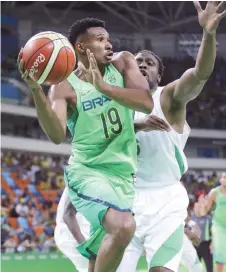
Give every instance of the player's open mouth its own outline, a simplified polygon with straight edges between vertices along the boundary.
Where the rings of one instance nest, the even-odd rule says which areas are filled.
[[[113,56],[113,52],[111,50],[110,52],[106,54],[106,58],[109,60],[111,60]]]
[[[143,76],[147,78],[148,74],[147,76],[147,71],[142,69],[140,69],[140,73],[141,72]]]

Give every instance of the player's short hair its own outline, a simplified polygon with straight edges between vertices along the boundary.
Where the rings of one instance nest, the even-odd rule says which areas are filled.
[[[87,29],[93,27],[100,27],[105,28],[105,22],[96,18],[90,18],[89,17],[79,20],[72,24],[68,31],[68,38],[72,45],[74,46],[79,36],[80,36],[86,33]]]
[[[148,53],[154,56],[157,60],[159,65],[159,69],[158,71],[162,79],[164,72],[164,70],[165,68],[163,64],[162,59],[153,52],[149,50],[142,50],[138,52],[134,55],[136,56],[140,53]]]

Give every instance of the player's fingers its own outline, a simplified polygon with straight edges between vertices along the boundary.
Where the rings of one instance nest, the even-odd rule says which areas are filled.
[[[91,53],[92,58],[94,66],[97,68],[98,68],[98,66],[96,60],[96,59],[93,53]]]
[[[17,60],[17,65],[19,66],[20,61],[22,57],[23,52],[23,48],[22,47],[18,55]]]
[[[199,2],[200,1],[193,1],[195,7],[198,13],[202,12],[202,8]]]
[[[221,1],[217,7],[217,12],[219,12],[219,13],[223,11],[224,10],[225,10],[226,5],[226,1]]]
[[[93,53],[91,53],[90,56],[90,61],[92,69],[95,70],[98,68],[95,58]]]
[[[25,80],[27,79],[29,75],[28,76],[28,72],[27,69],[23,75],[22,74],[22,79]]]
[[[155,119],[155,122],[159,128],[160,127],[162,130],[166,131],[169,131],[170,129],[169,125],[162,119],[156,116],[153,115],[149,117],[152,118],[154,121]]]
[[[89,63],[89,69],[91,69],[90,56],[90,50],[88,48],[86,51]]]
[[[23,75],[24,71],[23,70],[24,62],[22,58],[19,63],[19,70],[22,75]]]
[[[225,10],[219,14],[219,16],[220,20],[224,18],[226,18],[226,10]]]
[[[79,73],[80,71],[83,75],[84,74],[88,71],[87,70],[83,64],[83,63],[79,61],[78,64]]]
[[[149,118],[147,122],[150,127],[155,130],[159,130],[163,131],[166,130],[162,127],[161,126],[154,118]]]
[[[161,125],[162,128],[167,131],[170,131],[170,127],[169,126],[163,119],[159,118],[158,117],[157,123],[158,121],[159,125]]]

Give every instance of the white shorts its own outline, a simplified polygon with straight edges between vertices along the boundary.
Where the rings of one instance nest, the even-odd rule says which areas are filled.
[[[196,250],[187,236],[187,235],[184,234],[184,242],[182,254],[181,260],[181,264],[183,264],[189,271],[194,272],[201,272],[202,270],[202,265],[200,261],[199,260]]]
[[[133,211],[135,212],[136,230],[133,240],[127,248],[119,268],[118,268],[117,272],[127,272],[125,271],[135,272],[138,261],[144,249],[146,253],[146,257],[149,269],[152,267],[165,267],[173,271],[177,271],[179,266],[182,252],[184,231],[184,222],[187,216],[187,207],[189,202],[186,190],[179,182],[177,183],[166,187],[160,188],[144,189],[140,190],[136,189],[136,196]]]
[[[84,257],[80,254],[76,248],[78,245],[77,241],[75,239],[65,223],[63,222],[59,222],[61,223],[57,223],[54,234],[55,241],[57,246],[64,255],[70,259],[75,266],[78,271],[81,272],[87,272],[88,270],[88,266],[89,260]],[[85,238],[89,237],[89,232],[90,226],[88,222],[81,214],[77,213],[76,218],[80,227],[81,231]]]

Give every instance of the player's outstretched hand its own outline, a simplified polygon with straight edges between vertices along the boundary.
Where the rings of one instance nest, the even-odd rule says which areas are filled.
[[[208,33],[211,34],[215,34],[216,32],[216,30],[221,20],[226,17],[226,1],[223,1],[219,3],[218,1],[208,1],[208,2],[205,9],[203,10],[199,2],[200,1],[194,1],[194,4],[196,9],[198,13],[198,17],[200,26]]]
[[[156,116],[152,115],[148,115],[145,120],[145,127],[144,131],[151,131],[155,130],[166,131],[170,131],[170,127],[169,126],[163,119],[159,118]]]
[[[22,47],[18,55],[17,62],[18,69],[21,75],[21,77],[27,84],[29,88],[34,89],[39,88],[40,85],[34,81],[30,78],[27,69],[25,72],[24,69],[24,62],[22,58],[23,53],[23,49]]]
[[[81,62],[78,63],[78,68],[81,73],[81,75],[80,79],[84,80],[92,84],[98,89],[100,90],[104,88],[104,84],[103,78],[98,67],[96,60],[92,52],[88,49],[86,51],[89,63],[89,67],[87,70]]]

